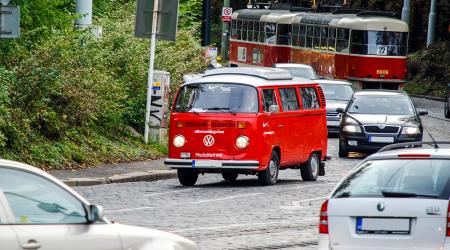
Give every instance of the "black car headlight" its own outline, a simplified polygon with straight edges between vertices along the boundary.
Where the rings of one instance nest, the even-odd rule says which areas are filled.
[[[401,134],[411,135],[415,135],[420,133],[420,129],[417,127],[411,127],[407,126],[409,127],[403,127]]]
[[[349,133],[360,133],[362,132],[361,128],[357,122],[353,119],[349,117],[346,117],[344,123],[343,131]]]

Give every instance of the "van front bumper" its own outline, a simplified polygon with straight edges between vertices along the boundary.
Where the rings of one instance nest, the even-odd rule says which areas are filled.
[[[251,160],[215,160],[193,159],[178,159],[166,158],[164,164],[168,167],[174,169],[188,168],[199,169],[230,169],[251,170],[258,170],[260,165],[259,161]]]

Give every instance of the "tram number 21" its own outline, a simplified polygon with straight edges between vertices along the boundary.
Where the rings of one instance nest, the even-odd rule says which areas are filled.
[[[377,54],[380,55],[387,55],[387,51],[388,47],[387,49],[388,46],[378,46],[377,49]]]

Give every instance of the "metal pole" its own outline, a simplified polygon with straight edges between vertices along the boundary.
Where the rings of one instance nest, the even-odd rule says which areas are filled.
[[[221,55],[222,61],[227,60],[228,58],[228,35],[227,35],[229,31],[229,23],[227,22],[223,22],[222,29],[222,38],[221,51]],[[224,0],[223,8],[224,7],[230,7],[230,0]]]
[[[428,28],[427,41],[427,46],[431,45],[434,41],[436,16],[436,0],[432,0],[431,2],[431,6],[429,16]]]
[[[409,26],[410,12],[410,0],[404,0],[403,6],[401,19],[407,23]]]
[[[211,0],[203,0],[202,26],[202,46],[206,46],[210,45],[210,33],[211,13]]]
[[[151,102],[151,95],[153,81],[154,69],[154,61],[156,44],[157,26],[159,6],[159,0],[154,0],[153,16],[152,27],[151,39],[150,50],[150,59],[148,71],[148,81],[147,98],[146,109],[145,124],[144,139],[145,143],[148,143],[149,127],[150,114]]]
[[[93,0],[76,0],[76,4],[75,9],[76,14],[81,16],[81,17],[75,20],[75,24],[76,28],[78,28],[82,29],[91,26],[92,22],[92,4]]]

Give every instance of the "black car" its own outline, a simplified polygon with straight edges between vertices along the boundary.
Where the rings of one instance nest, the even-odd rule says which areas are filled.
[[[343,114],[339,126],[339,157],[346,157],[349,152],[357,152],[372,153],[389,144],[403,142],[422,141],[423,129],[419,116],[429,114],[426,110],[416,109],[410,98],[406,93],[398,91],[378,90],[365,90],[356,92],[345,110],[338,108],[337,111]]]
[[[445,100],[444,111],[444,113],[446,118],[450,118],[450,104],[449,106],[450,100],[450,82],[447,87],[447,92]]]

